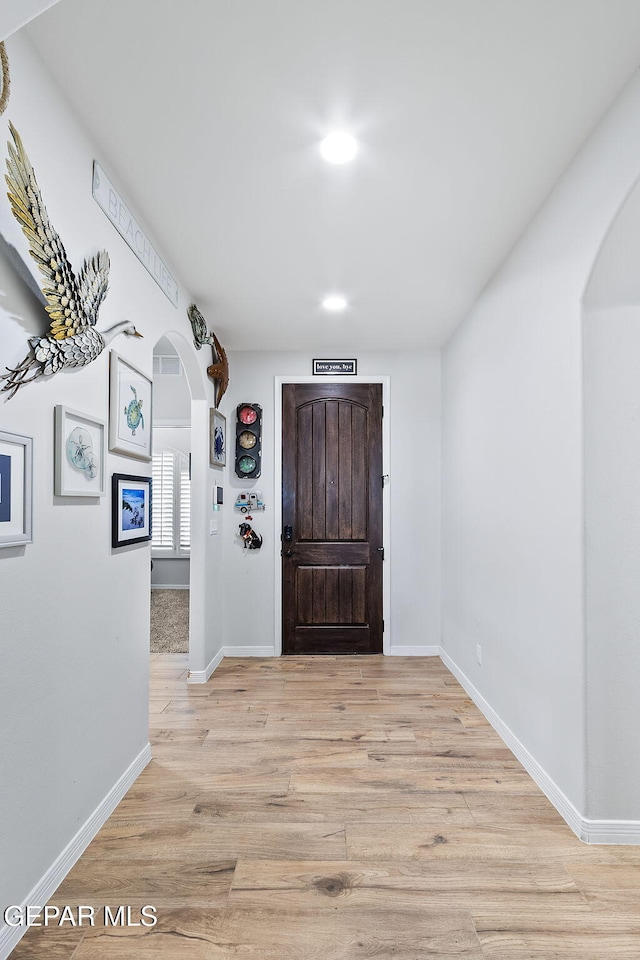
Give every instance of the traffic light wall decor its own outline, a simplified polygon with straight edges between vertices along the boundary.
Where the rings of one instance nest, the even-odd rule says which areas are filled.
[[[236,426],[235,471],[237,476],[246,479],[255,479],[261,475],[261,441],[262,419],[262,408],[259,404],[242,403],[237,406]]]

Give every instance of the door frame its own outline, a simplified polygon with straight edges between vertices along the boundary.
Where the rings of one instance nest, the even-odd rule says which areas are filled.
[[[282,565],[280,536],[282,529],[282,385],[286,383],[304,384],[315,383],[319,386],[323,383],[351,384],[362,383],[382,383],[382,401],[384,413],[382,420],[382,472],[385,477],[382,495],[383,511],[383,546],[385,553],[385,560],[383,564],[383,617],[385,625],[383,636],[383,655],[391,655],[391,604],[390,571],[391,551],[390,532],[391,528],[390,509],[390,375],[374,376],[357,375],[328,377],[322,376],[274,376],[275,399],[274,448],[275,483],[274,494],[274,533],[275,607],[274,652],[276,656],[282,656]]]

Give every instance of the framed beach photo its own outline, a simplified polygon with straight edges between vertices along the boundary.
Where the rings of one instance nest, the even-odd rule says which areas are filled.
[[[117,474],[112,475],[112,547],[116,548],[151,540],[152,532],[152,478]]]
[[[32,452],[33,442],[31,438],[0,431],[0,548],[21,545],[32,541],[32,489],[33,473]]]
[[[112,349],[110,353],[109,440],[109,451],[150,462],[152,456],[152,380],[136,368]]]
[[[226,462],[226,418],[216,409],[211,408],[210,411],[210,464],[216,466],[225,466]]]
[[[55,496],[98,497],[105,495],[106,461],[106,426],[104,421],[90,417],[61,405],[56,405],[55,411],[54,476],[54,492]]]

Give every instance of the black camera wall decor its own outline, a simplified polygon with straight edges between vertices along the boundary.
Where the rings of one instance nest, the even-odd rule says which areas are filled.
[[[237,406],[236,418],[235,472],[238,477],[246,479],[254,479],[261,476],[261,442],[262,420],[262,408],[259,404],[242,403]]]

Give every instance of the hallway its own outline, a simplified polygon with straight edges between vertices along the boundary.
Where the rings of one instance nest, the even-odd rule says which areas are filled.
[[[84,904],[96,907],[96,927],[32,928],[11,955],[12,960],[232,960],[352,960],[369,957],[409,960],[458,957],[468,960],[636,960],[640,952],[640,847],[586,846],[575,837],[438,658],[393,657],[225,659],[207,685],[186,685],[187,655],[152,656],[151,731],[154,758],[50,901],[57,906]],[[131,905],[133,921],[148,903],[156,907],[157,925],[104,929],[101,918],[104,906]]]

